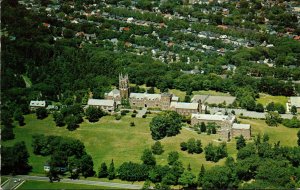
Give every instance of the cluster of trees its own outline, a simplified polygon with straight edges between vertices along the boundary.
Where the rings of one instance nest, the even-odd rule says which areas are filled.
[[[227,157],[227,152],[226,143],[221,143],[221,144],[217,146],[212,144],[213,143],[209,143],[204,149],[205,153],[205,157],[207,161],[210,161],[217,162],[221,159],[225,157]]]
[[[13,132],[13,121],[11,112],[7,111],[9,110],[2,109],[1,112],[1,126],[2,124],[1,131],[1,139],[4,141],[10,140],[15,138],[15,136]]]
[[[188,153],[192,154],[194,153],[199,154],[203,152],[202,145],[201,141],[199,140],[195,140],[194,138],[190,138],[187,142],[184,142],[180,143],[181,150],[186,151],[187,149]]]
[[[65,137],[55,136],[33,135],[32,145],[34,154],[45,156],[50,156],[49,164],[50,168],[50,172],[48,174],[49,178],[51,179],[55,177],[59,174],[62,174],[67,171],[60,168],[66,168],[70,171],[72,179],[77,179],[80,173],[85,177],[92,176],[96,173],[93,170],[93,161],[91,156],[86,153],[84,144],[80,140]]]
[[[15,175],[22,174],[26,174],[31,171],[32,167],[29,164],[29,154],[26,146],[24,141],[23,141],[15,143],[12,147],[10,147],[2,146],[1,150],[1,154],[3,155],[1,159],[1,171],[2,175],[11,175],[9,174]]]
[[[67,129],[71,131],[72,131],[79,127],[79,124],[83,122],[83,118],[84,112],[82,107],[81,104],[76,103],[76,104],[71,105],[67,105],[61,108],[60,112],[57,112],[57,111],[53,113],[53,117],[56,124],[56,126],[62,127],[63,126],[67,125]]]
[[[182,127],[182,119],[180,115],[177,112],[173,111],[167,111],[162,114],[154,117],[151,122],[150,125],[151,134],[153,139],[155,140],[159,140],[165,137],[174,136],[180,133],[180,131]]]
[[[282,122],[283,125],[290,128],[300,128],[300,120],[296,118],[298,117],[295,116],[291,119],[283,119]]]
[[[204,122],[200,122],[202,123],[195,125],[196,130],[200,133],[205,133],[205,131],[208,135],[212,134],[216,134],[217,130],[218,127],[219,129],[219,126],[214,122],[208,122],[206,125]]]
[[[299,167],[300,150],[299,147],[286,147],[280,146],[280,142],[276,143],[272,146],[269,142],[269,137],[265,134],[262,140],[259,134],[255,139],[253,143],[244,144],[239,149],[236,162],[232,157],[228,157],[225,163],[225,166],[213,166],[210,170],[202,172],[202,176],[199,172],[199,180],[203,189],[210,189],[243,188],[247,189],[258,188],[292,188],[299,187],[300,178]],[[253,180],[251,183],[243,183],[244,181],[248,181]]]
[[[285,106],[279,103],[276,103],[273,102],[269,103],[266,107],[267,111],[276,111],[280,114],[285,114],[286,111]]]

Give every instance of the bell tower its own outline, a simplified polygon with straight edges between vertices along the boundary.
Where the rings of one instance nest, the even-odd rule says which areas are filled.
[[[127,74],[123,76],[122,72],[120,75],[119,73],[119,87],[121,98],[128,99],[129,95],[129,83],[128,74]]]

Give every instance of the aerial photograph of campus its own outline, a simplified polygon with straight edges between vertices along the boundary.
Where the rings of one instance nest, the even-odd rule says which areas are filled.
[[[1,45],[1,94],[0,98],[1,140],[1,190],[9,190],[126,189],[158,190],[265,189],[300,189],[300,0],[1,0]]]

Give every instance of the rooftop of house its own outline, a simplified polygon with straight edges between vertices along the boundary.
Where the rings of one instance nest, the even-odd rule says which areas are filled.
[[[251,128],[250,124],[242,124],[234,123],[232,127],[232,129],[250,129]]]
[[[37,107],[45,107],[46,105],[46,101],[30,101],[30,106]]]
[[[300,96],[296,96],[298,97],[290,97],[290,101],[292,106],[297,106],[295,107],[300,108]]]
[[[198,103],[194,103],[178,102],[172,102],[170,106],[172,109],[172,107],[178,109],[198,109],[198,105],[199,105]]]
[[[88,105],[93,106],[114,106],[114,100],[97,99],[96,99],[89,99],[88,101]]]

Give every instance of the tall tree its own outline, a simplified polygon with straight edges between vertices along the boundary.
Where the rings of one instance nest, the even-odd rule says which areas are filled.
[[[100,167],[98,173],[98,178],[106,178],[108,175],[108,170],[107,166],[105,162],[103,162]]]
[[[156,163],[155,157],[153,155],[151,150],[149,149],[145,149],[143,152],[143,156],[142,154],[141,159],[145,165],[150,165],[154,166]]]
[[[160,155],[164,152],[163,147],[160,142],[161,141],[156,141],[154,145],[153,144],[151,148],[153,153],[153,154]]]
[[[246,146],[246,142],[243,136],[244,135],[240,135],[237,140],[236,143],[236,149],[239,150],[244,147]]]
[[[293,105],[291,108],[291,112],[294,116],[297,112],[297,110],[296,106]]]
[[[177,160],[178,162],[179,156],[179,155],[177,151],[173,151],[169,153],[168,156],[168,163],[169,165],[173,165]]]
[[[203,183],[203,178],[205,173],[205,169],[203,163],[201,166],[201,169],[198,176],[197,183],[198,187],[201,187]]]
[[[107,176],[109,180],[115,179],[116,172],[115,174],[115,172],[114,161],[112,160],[109,167],[108,172],[108,176]]]
[[[94,166],[93,161],[91,156],[87,154],[86,154],[82,156],[81,161],[81,170],[82,174],[85,178],[87,177],[94,176],[95,172],[94,173],[93,166]]]
[[[46,108],[42,107],[40,109],[39,107],[36,111],[37,120],[38,119],[43,119],[47,117],[48,116],[48,112],[47,112]]]

